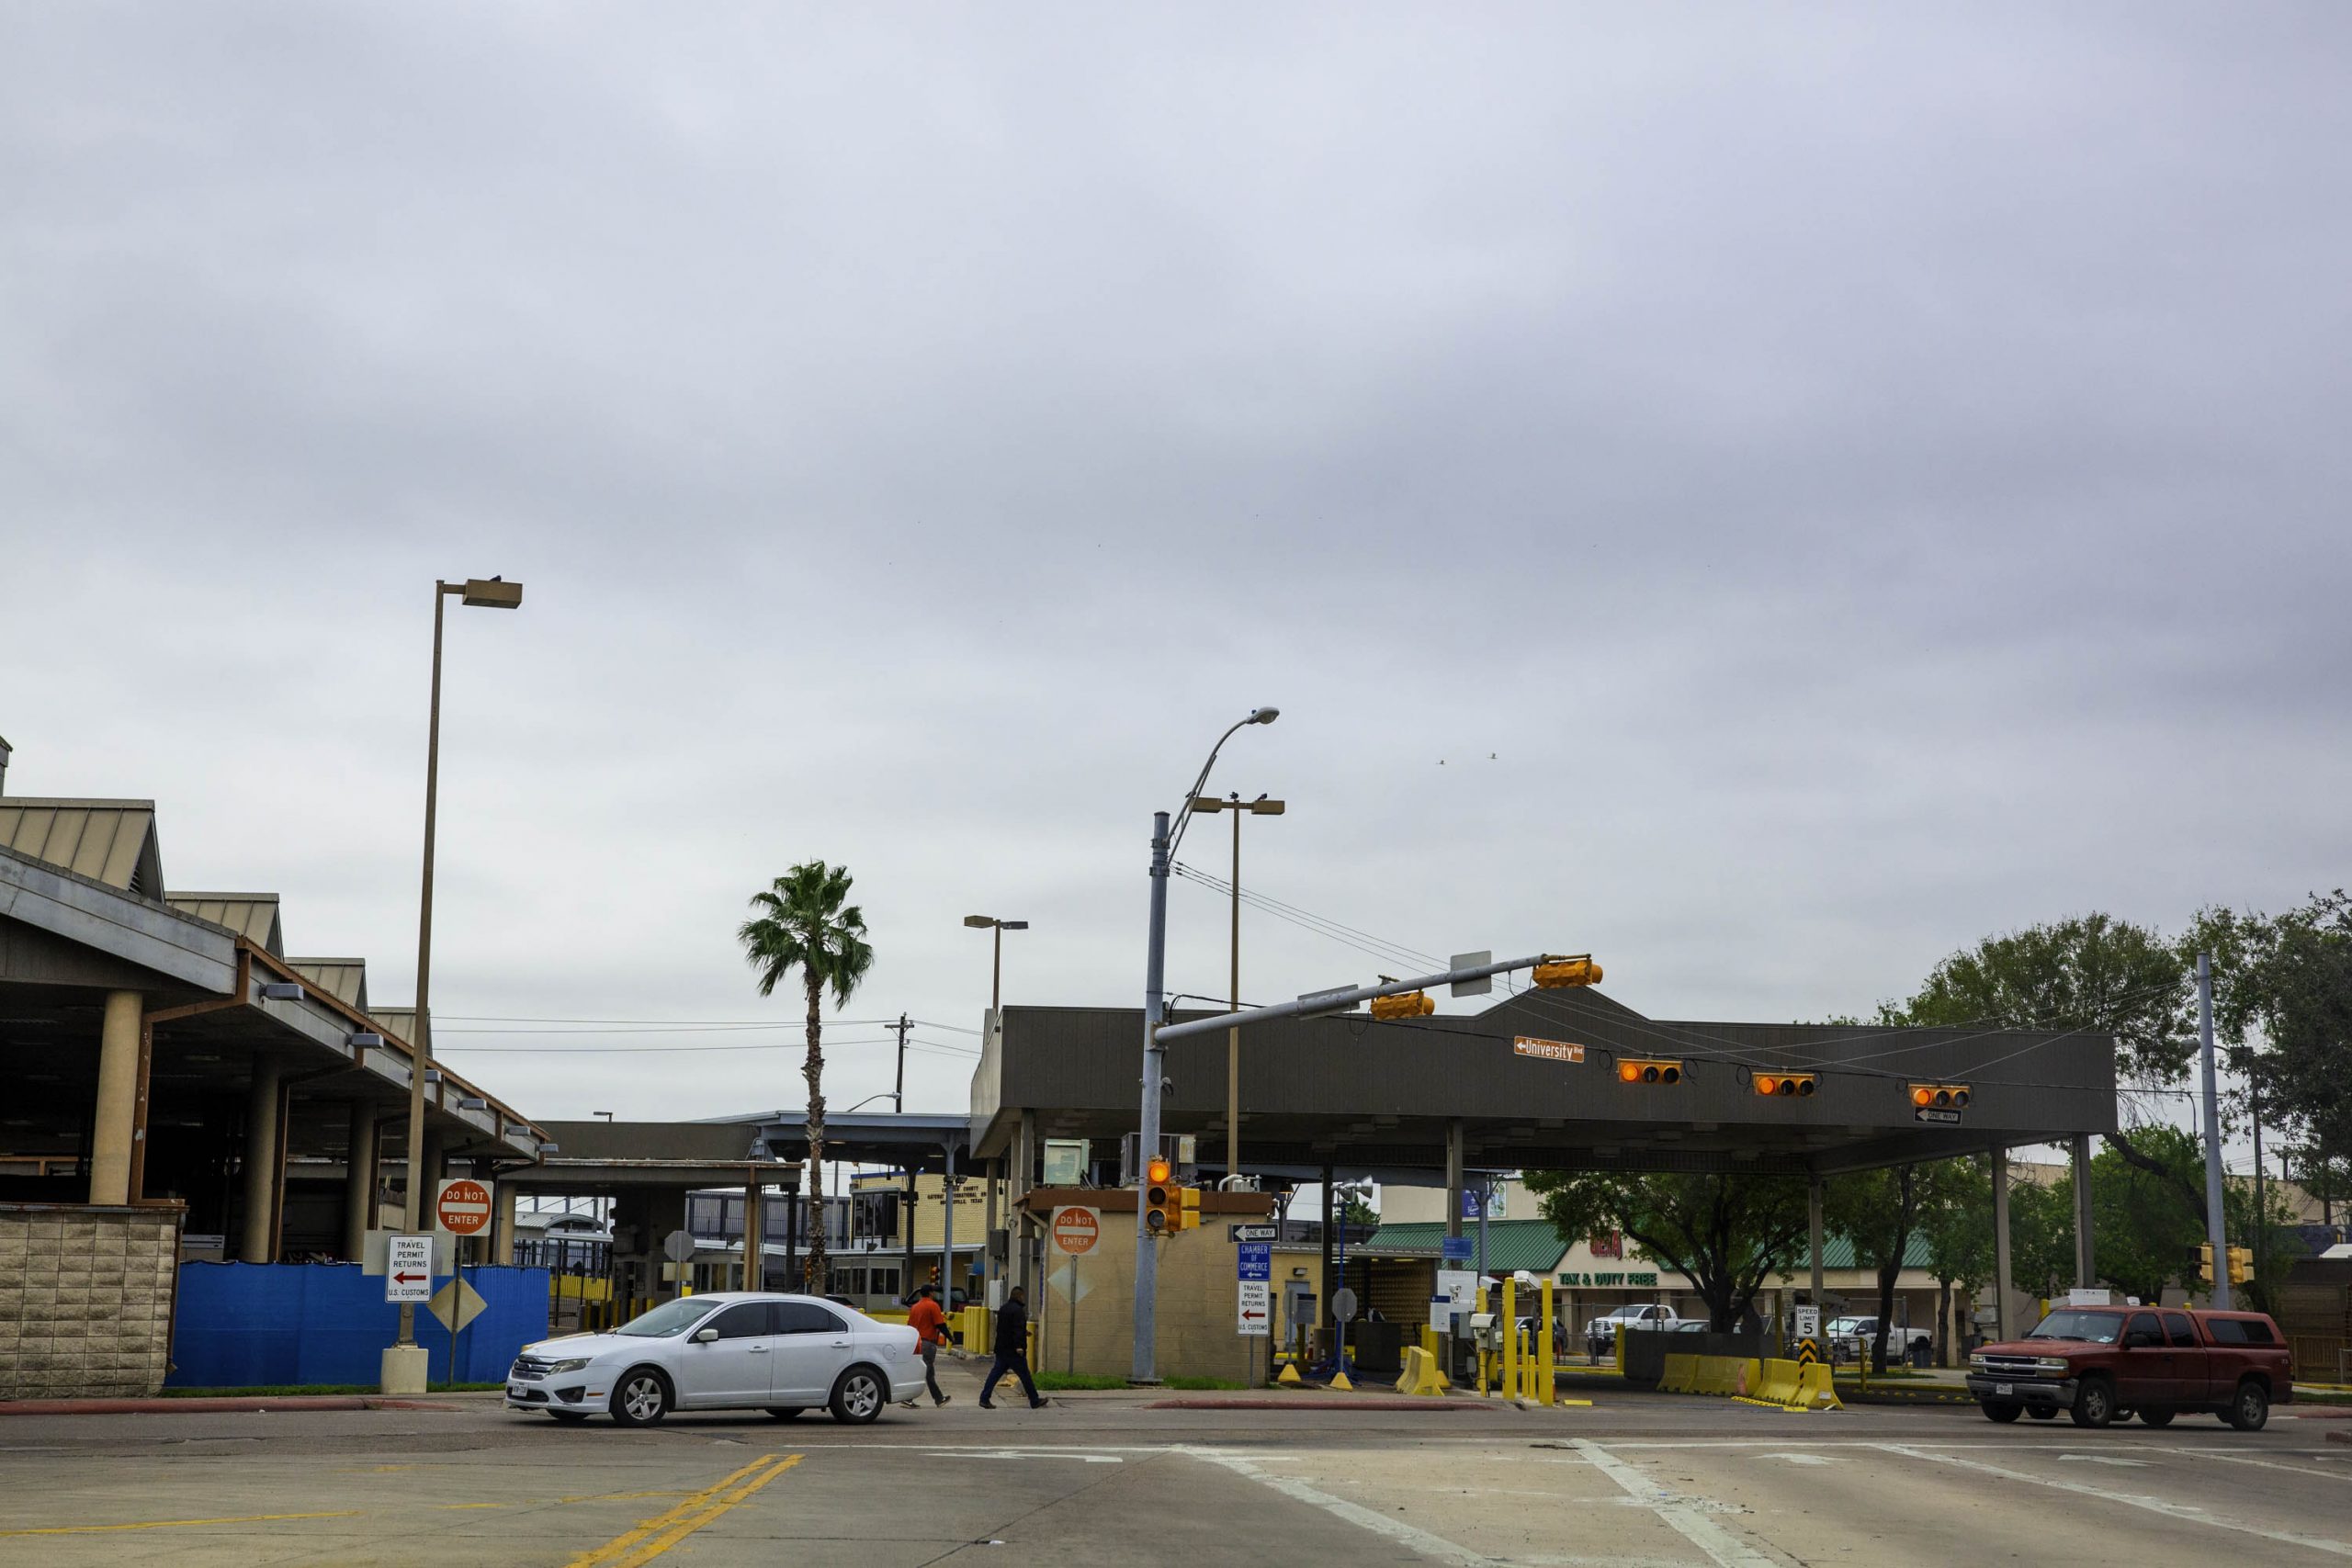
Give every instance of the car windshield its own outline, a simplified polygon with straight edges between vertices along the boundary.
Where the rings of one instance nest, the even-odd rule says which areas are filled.
[[[2114,1344],[2118,1340],[2124,1320],[2120,1314],[2079,1311],[2060,1311],[2050,1314],[2026,1336],[2030,1339],[2063,1339],[2101,1344]]]
[[[652,1337],[670,1337],[682,1331],[707,1314],[718,1303],[700,1298],[679,1298],[649,1311],[615,1331],[625,1336]]]

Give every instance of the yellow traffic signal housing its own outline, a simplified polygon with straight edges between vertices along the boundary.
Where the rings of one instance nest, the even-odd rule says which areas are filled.
[[[1424,992],[1416,991],[1398,995],[1372,998],[1369,1011],[1374,1020],[1389,1021],[1424,1016],[1435,1012],[1435,1001]]]
[[[2254,1276],[2253,1256],[2250,1247],[2228,1247],[2227,1252],[2228,1276],[2231,1284],[2247,1283]]]
[[[1677,1060],[1627,1058],[1620,1061],[1617,1071],[1621,1082],[1672,1085],[1680,1082],[1683,1076],[1682,1063]]]
[[[1973,1096],[1968,1085],[1913,1083],[1909,1090],[1911,1103],[1917,1108],[1930,1109],[1962,1110],[1969,1105]]]
[[[1758,1073],[1752,1076],[1755,1091],[1759,1095],[1770,1097],[1809,1097],[1815,1094],[1817,1086],[1816,1074]]]
[[[1594,986],[1601,981],[1603,975],[1601,967],[1588,956],[1561,959],[1537,964],[1532,974],[1536,988],[1561,988]]]
[[[1177,1215],[1178,1222],[1176,1229],[1188,1230],[1198,1228],[1201,1223],[1201,1190],[1194,1188],[1180,1189],[1180,1203]]]
[[[2213,1248],[2208,1242],[2197,1247],[2199,1277],[2209,1285],[2215,1282]]]
[[[1147,1164],[1144,1206],[1146,1230],[1152,1235],[1166,1235],[1179,1228],[1181,1218],[1181,1201],[1173,1182],[1172,1166],[1166,1157],[1154,1156]]]

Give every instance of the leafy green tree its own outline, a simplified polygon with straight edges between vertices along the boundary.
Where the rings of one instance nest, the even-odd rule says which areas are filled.
[[[1707,1303],[1712,1329],[1730,1331],[1748,1314],[1767,1277],[1787,1271],[1808,1232],[1807,1182],[1801,1177],[1776,1175],[1624,1174],[1592,1172],[1529,1172],[1525,1184],[1539,1196],[1542,1213],[1562,1235],[1590,1235],[1614,1228],[1631,1237],[1647,1258],[1683,1275],[1692,1290]]]
[[[804,1269],[804,1288],[821,1293],[828,1280],[824,1219],[824,1099],[822,1090],[821,998],[830,987],[837,1006],[845,1005],[874,963],[861,909],[844,903],[853,883],[848,870],[818,861],[800,864],[750,898],[758,914],[740,927],[737,935],[763,998],[798,968],[807,1001],[804,1076],[807,1087],[808,1249]]]
[[[1929,1256],[1929,1270],[1939,1285],[1935,1354],[1939,1366],[1954,1364],[1950,1332],[1955,1288],[1973,1292],[1994,1274],[1989,1158],[1974,1155],[1950,1161],[1937,1202],[1922,1210],[1918,1225]]]
[[[2030,1179],[2012,1179],[2009,1194],[2012,1283],[2020,1291],[2044,1297],[2062,1292],[2075,1279],[2074,1211],[2071,1178],[2062,1176],[2058,1182],[2047,1184]],[[1992,1216],[1987,1213],[1988,1235]]]
[[[1874,1370],[1885,1371],[1887,1338],[1894,1314],[1896,1285],[1914,1235],[1927,1237],[1933,1227],[1951,1222],[1956,1205],[1973,1191],[1965,1161],[1952,1160],[1915,1163],[1835,1178],[1827,1185],[1825,1208],[1827,1224],[1853,1243],[1859,1266],[1873,1270],[1877,1288],[1877,1330],[1870,1353]],[[1945,1316],[1949,1311],[1949,1286],[1944,1292]]]
[[[1899,1007],[1881,1010],[1893,1021],[1951,1027],[2003,1027],[2054,1032],[2096,1032],[2115,1037],[2119,1082],[2126,1090],[2170,1086],[2184,1077],[2197,1046],[2191,980],[2180,950],[2149,929],[2096,912],[1988,938],[1939,962],[1919,992]],[[2159,1183],[2165,1201],[2189,1213],[2202,1214],[2203,1183],[2186,1179],[2143,1142],[2144,1128],[2125,1128],[2107,1141],[2120,1156]]]

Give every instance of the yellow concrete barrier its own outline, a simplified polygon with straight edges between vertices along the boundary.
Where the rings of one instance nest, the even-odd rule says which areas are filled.
[[[1842,1409],[1842,1404],[1835,1392],[1829,1367],[1824,1364],[1815,1363],[1802,1368],[1794,1399],[1790,1404],[1790,1408],[1803,1410]]]
[[[1438,1367],[1436,1359],[1421,1347],[1411,1347],[1405,1351],[1404,1371],[1395,1386],[1397,1393],[1411,1395],[1442,1396],[1450,1385],[1447,1380]]]
[[[1664,1359],[1664,1369],[1657,1386],[1661,1391],[1678,1393],[1695,1393],[1696,1364],[1700,1358],[1690,1354],[1668,1354]]]
[[[1760,1379],[1747,1397],[1747,1402],[1792,1407],[1797,1397],[1800,1368],[1794,1361],[1777,1359],[1762,1359]]]
[[[1728,1359],[1732,1363],[1732,1384],[1724,1392],[1735,1397],[1751,1394],[1763,1384],[1762,1360],[1757,1358]]]

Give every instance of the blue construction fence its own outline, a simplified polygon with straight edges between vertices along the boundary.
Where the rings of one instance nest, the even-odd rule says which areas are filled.
[[[381,1374],[381,1351],[396,1338],[400,1307],[383,1301],[385,1280],[353,1263],[265,1265],[193,1261],[179,1266],[177,1310],[168,1387],[228,1388],[289,1385],[377,1385]],[[458,1334],[456,1382],[501,1382],[520,1348],[549,1334],[549,1272],[545,1268],[467,1267],[464,1280],[484,1298],[487,1307]],[[451,1336],[422,1304],[416,1314],[416,1338],[430,1353],[430,1377],[435,1383],[448,1380]]]

